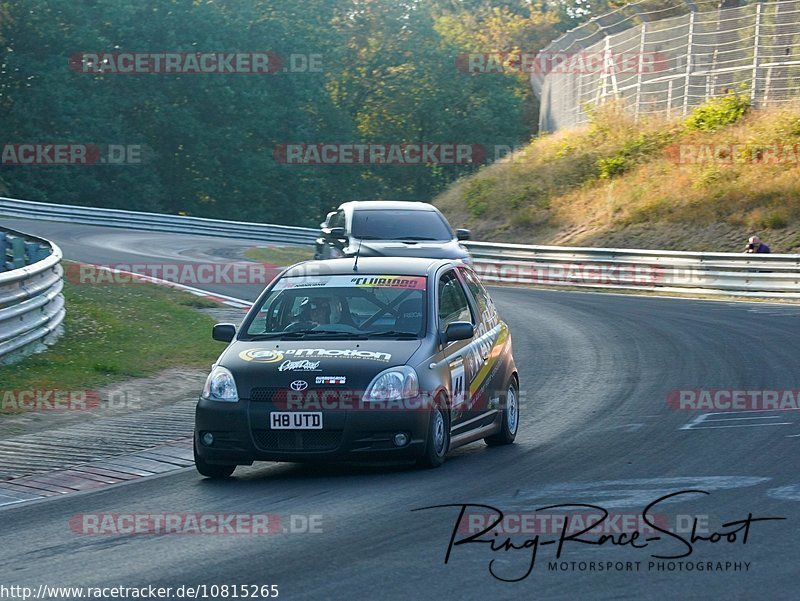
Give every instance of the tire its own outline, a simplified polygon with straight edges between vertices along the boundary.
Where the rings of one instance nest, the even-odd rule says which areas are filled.
[[[431,418],[429,423],[424,455],[418,461],[419,466],[425,468],[436,468],[441,466],[445,461],[450,445],[450,423],[449,412],[446,406],[442,401],[437,399],[434,404],[431,410]]]
[[[213,479],[222,479],[229,478],[233,473],[237,466],[234,464],[210,464],[203,460],[197,453],[196,448],[194,448],[194,460],[196,469],[202,476]]]
[[[490,446],[498,446],[511,444],[514,442],[519,426],[519,403],[518,384],[513,376],[507,387],[505,403],[502,412],[502,417],[500,431],[493,435],[484,438],[485,443]]]

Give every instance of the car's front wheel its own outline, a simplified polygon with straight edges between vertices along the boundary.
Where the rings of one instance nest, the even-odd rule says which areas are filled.
[[[502,417],[500,431],[493,435],[489,436],[484,439],[487,445],[492,446],[506,445],[514,442],[517,432],[519,424],[519,396],[518,385],[515,378],[512,378],[508,385],[506,393],[505,405],[502,411]]]
[[[444,463],[450,444],[450,421],[449,412],[446,405],[441,399],[436,399],[431,408],[431,418],[429,424],[424,455],[417,461],[421,467],[430,468],[440,467]]]
[[[211,464],[202,459],[197,453],[196,447],[194,450],[194,459],[196,470],[203,476],[214,479],[222,479],[230,477],[237,467],[235,464],[231,465],[227,464]]]

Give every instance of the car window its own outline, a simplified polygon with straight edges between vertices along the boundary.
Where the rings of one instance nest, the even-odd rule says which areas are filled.
[[[450,323],[457,321],[462,321],[473,322],[466,295],[454,271],[450,271],[441,278],[438,289],[439,305],[438,313],[441,331],[444,331]]]
[[[493,302],[485,289],[474,272],[468,269],[460,269],[461,272],[471,293],[477,304],[481,322],[485,322],[489,326],[495,325],[497,321],[497,312]]]
[[[276,337],[288,333],[301,333],[305,336],[328,337],[350,334],[362,336],[379,335],[390,331],[421,337],[424,331],[426,277],[422,276],[366,275],[353,275],[286,277],[278,281],[270,292],[252,311],[244,325],[244,339],[261,336]]]
[[[328,225],[329,228],[338,227],[345,227],[345,214],[343,210],[338,210],[330,219]]]
[[[395,209],[379,210],[357,210],[353,212],[352,235],[356,238],[362,239],[393,240],[420,240],[443,241],[451,240],[453,236],[452,232],[444,219],[438,212],[430,211]]]

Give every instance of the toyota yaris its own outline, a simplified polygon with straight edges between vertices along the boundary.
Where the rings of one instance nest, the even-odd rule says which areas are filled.
[[[519,424],[519,380],[512,353],[510,332],[475,273],[460,261],[413,258],[368,258],[304,262],[282,272],[259,297],[238,329],[232,324],[216,324],[212,338],[230,343],[212,368],[196,409],[194,447],[196,468],[204,477],[230,477],[237,465],[248,465],[256,461],[408,461],[432,468],[441,465],[450,449],[482,439],[491,446],[513,443]]]

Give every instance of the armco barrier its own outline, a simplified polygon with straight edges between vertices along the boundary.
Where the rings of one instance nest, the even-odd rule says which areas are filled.
[[[487,283],[498,283],[622,289],[778,298],[800,298],[800,254],[703,253],[678,251],[585,248],[542,246],[496,243],[471,242],[467,245],[473,257],[475,269]]]
[[[93,207],[53,204],[12,199],[0,197],[0,216],[26,218],[150,231],[158,231],[185,234],[207,235],[288,244],[313,244],[319,230],[308,228],[210,219],[204,218],[130,211]]]
[[[0,230],[0,362],[7,363],[34,350],[51,341],[57,336],[65,315],[61,261],[62,253],[58,246],[46,240],[11,230]]]
[[[525,285],[544,285],[589,288],[601,288],[780,298],[800,298],[800,255],[777,254],[705,253],[677,251],[559,247],[483,242],[465,242],[474,259],[474,267],[486,282]],[[238,238],[289,244],[311,244],[319,232],[314,229],[94,208],[51,204],[0,198],[0,215],[134,229]]]

